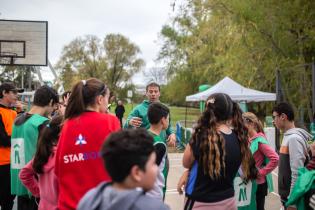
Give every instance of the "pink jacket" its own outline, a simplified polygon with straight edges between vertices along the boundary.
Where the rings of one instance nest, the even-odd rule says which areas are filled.
[[[278,165],[279,157],[277,153],[275,151],[270,145],[266,144],[259,143],[258,149],[253,155],[254,158],[256,163],[256,166],[259,170],[259,174],[257,179],[257,183],[259,184],[263,184],[265,181],[265,176],[273,171]],[[249,140],[251,144],[252,140],[258,137],[262,137],[266,139],[266,136],[262,133],[257,133],[256,135],[249,139]],[[266,157],[269,159],[269,163],[265,166],[263,166],[265,156]]]
[[[23,168],[20,172],[19,177],[21,181],[30,192],[36,197],[40,197],[39,210],[57,210],[58,196],[59,192],[57,178],[54,171],[55,165],[55,157],[56,147],[54,147],[53,151],[45,166],[43,168],[43,174],[36,174],[32,167],[33,163],[33,159],[26,165]]]

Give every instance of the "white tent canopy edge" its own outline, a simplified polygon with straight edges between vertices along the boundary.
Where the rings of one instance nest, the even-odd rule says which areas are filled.
[[[271,101],[275,101],[276,99],[276,94],[274,93],[265,92],[254,90],[255,89],[246,88],[236,82],[230,78],[226,76],[226,77],[213,86],[207,90],[199,93],[188,96],[186,96],[186,101],[192,102],[199,101],[205,101],[211,94],[218,93],[224,93],[229,95],[232,99],[234,101],[241,102],[239,101],[252,102]]]

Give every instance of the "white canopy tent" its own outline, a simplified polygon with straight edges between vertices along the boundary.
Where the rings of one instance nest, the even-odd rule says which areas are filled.
[[[197,101],[205,101],[211,94],[218,93],[223,93],[227,94],[231,97],[233,101],[257,102],[266,101],[275,101],[276,99],[276,94],[274,93],[264,92],[246,88],[236,82],[230,78],[229,77],[225,77],[225,78],[218,82],[218,83],[207,90],[193,95],[187,96],[186,97],[186,101],[194,102]]]

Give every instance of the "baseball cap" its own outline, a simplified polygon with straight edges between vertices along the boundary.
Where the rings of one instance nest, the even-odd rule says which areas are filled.
[[[24,92],[24,89],[18,88],[16,88],[16,87],[13,83],[9,82],[5,82],[1,84],[0,87],[0,92],[2,93],[4,91],[9,92],[7,91],[12,91],[16,93],[20,93]]]

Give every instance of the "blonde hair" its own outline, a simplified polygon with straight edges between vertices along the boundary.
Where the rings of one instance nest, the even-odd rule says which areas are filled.
[[[255,114],[251,112],[246,112],[242,114],[242,116],[247,122],[252,123],[253,123],[256,131],[259,132],[260,132],[264,133],[263,126],[261,122]]]

